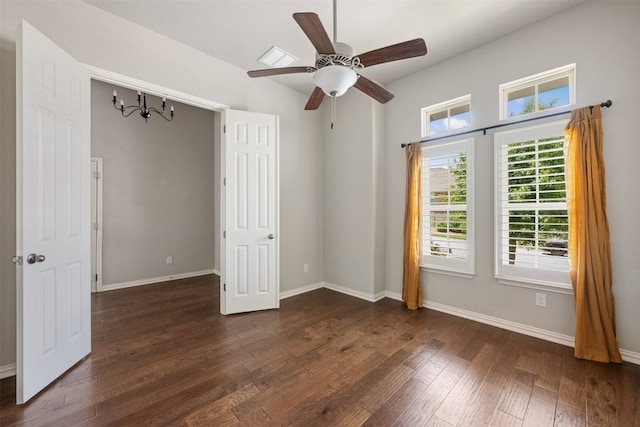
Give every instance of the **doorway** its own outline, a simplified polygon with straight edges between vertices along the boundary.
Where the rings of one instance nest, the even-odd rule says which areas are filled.
[[[214,152],[218,130],[214,111],[167,100],[166,108],[175,107],[175,118],[171,122],[154,113],[146,120],[136,112],[126,118],[112,103],[113,91],[117,93],[117,104],[136,105],[136,90],[92,79],[92,134],[91,148],[92,156],[102,158],[104,163],[102,177],[96,181],[104,187],[103,220],[97,225],[103,233],[103,273],[96,278],[102,285],[96,287],[98,292],[215,273],[217,269],[215,264],[218,240],[215,220],[220,203],[216,176],[218,159]],[[149,107],[161,108],[161,98],[146,94],[145,99]]]

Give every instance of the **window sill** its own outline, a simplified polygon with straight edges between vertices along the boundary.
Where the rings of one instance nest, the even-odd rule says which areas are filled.
[[[427,272],[447,275],[466,278],[469,279],[473,278],[475,276],[475,272],[470,273],[465,271],[454,270],[422,265],[420,270]]]
[[[560,283],[545,282],[541,281],[536,281],[532,279],[527,281],[515,278],[496,276],[495,277],[500,284],[543,291],[561,294],[573,295],[573,291],[572,286]]]

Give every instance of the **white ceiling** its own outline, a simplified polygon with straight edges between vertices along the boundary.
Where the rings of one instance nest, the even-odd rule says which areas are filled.
[[[362,71],[363,75],[383,85],[473,48],[576,5],[585,0],[337,0],[337,18],[338,40],[350,44],[357,54],[419,37],[425,40],[429,52],[426,56],[374,66]],[[332,0],[83,0],[92,5],[180,42],[246,70],[266,68],[256,60],[274,44],[300,59],[291,66],[314,65],[314,48],[292,17],[293,12],[314,12],[318,14],[330,38],[333,33]],[[270,78],[305,93],[311,93],[314,87],[309,74],[292,74]],[[162,46],[149,46],[161,50]]]

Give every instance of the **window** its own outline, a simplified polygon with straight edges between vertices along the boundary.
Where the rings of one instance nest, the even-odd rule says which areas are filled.
[[[421,266],[426,268],[440,270],[467,276],[474,274],[474,242],[473,187],[473,138],[460,141],[430,145],[423,148],[422,173],[422,247]]]
[[[470,94],[462,97],[454,99],[441,103],[426,107],[421,110],[422,116],[422,135],[423,137],[466,127],[469,127],[471,123],[470,112],[470,105],[471,99]]]
[[[546,110],[575,104],[575,63],[566,66],[500,85],[500,118],[505,119]]]
[[[544,124],[495,134],[496,172],[496,276],[502,283],[521,282],[564,288],[570,288],[569,263],[567,253],[568,225],[563,152],[565,121]]]

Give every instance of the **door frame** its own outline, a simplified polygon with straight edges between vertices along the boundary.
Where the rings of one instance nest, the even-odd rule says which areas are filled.
[[[134,90],[141,90],[148,94],[161,97],[165,96],[181,103],[214,112],[214,125],[218,125],[219,131],[214,133],[214,153],[219,155],[214,157],[214,197],[218,196],[214,213],[214,232],[218,242],[214,256],[214,271],[220,276],[220,252],[222,248],[222,228],[220,210],[221,206],[220,199],[221,195],[219,190],[222,179],[222,170],[220,156],[221,151],[220,147],[224,139],[222,117],[222,112],[231,108],[228,106],[209,99],[199,97],[146,81],[87,64],[83,64],[89,71],[90,79],[112,84]],[[102,289],[102,276],[100,273],[98,292]]]
[[[201,98],[193,95],[132,77],[121,74],[87,64],[82,64],[88,69],[91,79],[113,84],[135,90],[142,90],[147,94],[161,97],[164,96],[181,103],[208,110],[219,112],[231,108],[227,105],[223,104],[205,98]]]
[[[92,293],[101,292],[103,283],[102,266],[103,210],[103,158],[91,156],[91,162],[96,162],[96,168],[91,177],[92,181],[91,190],[92,212],[94,208],[96,213],[95,223],[92,216],[92,239],[91,244],[92,276],[91,282],[92,284]]]

